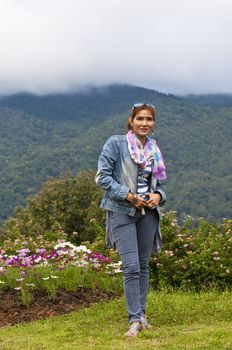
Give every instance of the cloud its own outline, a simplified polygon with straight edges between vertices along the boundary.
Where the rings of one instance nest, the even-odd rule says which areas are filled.
[[[1,49],[0,82],[0,94],[6,94],[24,91],[39,93],[63,92],[91,85],[102,85],[114,83],[128,83],[156,89],[163,92],[181,93],[232,92],[232,44],[230,37],[232,26],[232,1],[226,0],[71,0],[0,0],[0,45]]]

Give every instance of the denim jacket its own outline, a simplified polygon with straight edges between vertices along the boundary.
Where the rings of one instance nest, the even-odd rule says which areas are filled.
[[[104,146],[98,161],[98,169],[95,180],[97,185],[98,185],[105,190],[100,206],[108,211],[123,213],[131,216],[135,216],[136,208],[130,205],[126,200],[128,192],[137,193],[138,166],[131,158],[128,147],[126,135],[114,135],[108,139]],[[150,192],[154,193],[158,192],[161,196],[160,204],[154,209],[158,211],[159,217],[161,220],[161,211],[160,207],[166,202],[166,193],[161,189],[161,184],[151,173]],[[160,230],[160,223],[154,244],[153,251],[159,251],[162,244],[162,238]],[[108,246],[112,246],[110,243],[110,236],[107,237]],[[108,221],[108,229],[110,225]]]

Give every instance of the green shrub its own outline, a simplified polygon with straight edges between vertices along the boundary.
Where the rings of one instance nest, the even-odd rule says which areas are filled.
[[[16,238],[22,235],[27,236],[33,236],[49,234],[60,232],[65,232],[72,241],[77,244],[87,240],[93,242],[97,234],[96,227],[90,224],[91,220],[94,219],[101,225],[104,221],[104,213],[99,207],[100,200],[102,196],[102,192],[96,185],[94,179],[94,173],[89,171],[81,172],[75,177],[68,176],[56,179],[51,178],[46,182],[41,190],[35,195],[28,197],[26,208],[17,208],[14,216],[7,220],[3,229],[3,238]]]
[[[209,223],[203,219],[194,220],[189,216],[186,217],[182,226],[178,226],[175,216],[175,212],[165,212],[162,225],[163,245],[162,250],[158,255],[154,255],[151,260],[150,267],[152,284],[156,289],[164,286],[175,287],[186,289],[200,290],[215,287],[222,289],[232,286],[232,269],[231,265],[232,247],[232,220],[225,220],[220,224],[215,224]]]

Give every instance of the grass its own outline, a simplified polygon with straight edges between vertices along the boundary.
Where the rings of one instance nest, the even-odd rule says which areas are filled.
[[[209,350],[232,349],[232,308],[231,299],[232,293],[228,291],[220,293],[216,291],[197,293],[174,292],[170,294],[164,291],[157,293],[150,291],[148,301],[148,314],[150,322],[154,325],[154,329],[141,332],[136,339],[126,339],[122,336],[128,327],[124,299],[122,298],[106,303],[96,304],[89,308],[61,316],[34,322],[30,324],[22,324],[15,326],[4,327],[0,329],[0,350],[7,350],[57,350],[61,349],[66,350],[92,349],[99,350],[143,349],[188,350],[192,349],[203,350]]]

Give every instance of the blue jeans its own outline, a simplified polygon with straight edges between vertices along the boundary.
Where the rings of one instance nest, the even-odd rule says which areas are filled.
[[[152,250],[155,233],[159,222],[158,214],[156,210],[145,209],[145,215],[141,215],[141,211],[137,209],[134,217],[128,215],[114,212],[111,217],[112,237],[121,259],[123,266],[124,290],[129,320],[129,322],[139,321],[141,315],[145,314],[147,295],[149,284],[149,262]]]

